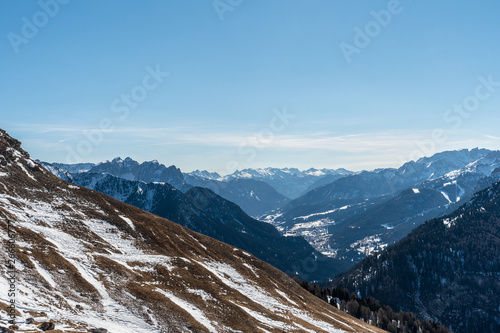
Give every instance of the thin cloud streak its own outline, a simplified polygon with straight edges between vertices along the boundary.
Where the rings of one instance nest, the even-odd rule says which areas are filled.
[[[204,126],[173,126],[167,127],[120,127],[113,131],[103,132],[102,143],[96,146],[93,155],[88,158],[93,161],[114,158],[108,154],[110,147],[117,147],[112,154],[134,156],[141,160],[166,159],[165,163],[185,168],[212,169],[220,162],[223,166],[229,159],[234,159],[249,167],[264,167],[286,163],[290,166],[299,167],[305,165],[304,161],[294,162],[294,156],[304,157],[309,167],[343,167],[353,170],[373,169],[384,167],[395,167],[422,156],[426,153],[420,153],[419,142],[429,141],[431,137],[429,130],[400,130],[351,133],[345,134],[337,132],[320,131],[307,133],[282,133],[260,137],[258,132],[228,130],[222,131]],[[23,141],[32,151],[50,152],[49,157],[37,156],[43,159],[65,161],[68,146],[75,149],[80,141],[85,139],[82,126],[69,126],[65,127],[60,124],[23,124],[22,129],[31,131],[37,129],[43,132]],[[434,152],[457,149],[479,147],[498,149],[498,138],[484,133],[468,133],[464,130],[451,133],[445,143],[436,146]],[[255,161],[247,165],[248,155],[240,153],[242,147],[257,153]]]
[[[218,132],[199,126],[173,126],[152,128],[123,127],[102,131],[105,141],[119,141],[125,135],[129,141],[131,137],[137,142],[143,142],[138,147],[183,145],[192,144],[202,146],[234,148],[245,147],[256,147],[262,150],[309,150],[336,152],[361,153],[371,152],[379,150],[388,151],[400,151],[404,149],[411,150],[416,148],[417,141],[428,137],[428,131],[410,131],[405,130],[357,133],[342,135],[337,135],[323,131],[303,134],[277,134],[261,138],[257,132]],[[80,126],[65,126],[50,124],[18,124],[17,130],[28,131],[37,131],[42,134],[59,135],[56,141],[62,144],[70,141],[79,139],[85,131],[94,130]],[[446,146],[461,144],[471,144],[471,140],[454,141],[450,140]],[[489,135],[484,135],[483,137],[496,140],[500,138]],[[68,137],[67,133],[73,133],[77,135]]]

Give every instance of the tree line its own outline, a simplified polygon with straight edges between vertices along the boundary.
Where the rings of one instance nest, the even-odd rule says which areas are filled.
[[[452,333],[449,329],[440,323],[426,319],[417,318],[412,312],[394,312],[390,306],[384,306],[380,304],[378,300],[372,297],[359,298],[356,294],[351,292],[345,288],[332,288],[322,287],[302,280],[295,276],[291,276],[296,282],[309,292],[350,315],[376,327],[386,330],[391,333]]]

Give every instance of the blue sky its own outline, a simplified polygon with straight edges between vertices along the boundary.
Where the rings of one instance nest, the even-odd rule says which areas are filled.
[[[128,156],[140,161],[156,159],[168,165],[175,164],[183,170],[205,169],[222,173],[249,167],[346,168],[356,170],[395,166],[419,156],[450,149],[481,147],[500,149],[499,121],[500,91],[500,3],[493,1],[449,3],[430,1],[224,0],[218,2],[193,0],[147,1],[48,0],[30,1],[5,0],[0,3],[0,74],[0,126],[21,141],[34,158],[57,162],[97,161]]]

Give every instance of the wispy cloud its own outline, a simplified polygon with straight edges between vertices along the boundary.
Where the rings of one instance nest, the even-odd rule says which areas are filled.
[[[379,131],[339,135],[335,133],[325,131],[311,132],[303,134],[274,134],[245,131],[235,131],[231,129],[223,130],[215,130],[201,126],[134,127],[126,127],[121,126],[110,130],[102,131],[105,141],[116,141],[126,137],[128,142],[134,142],[140,146],[184,145],[189,144],[193,145],[216,147],[237,148],[243,146],[252,146],[268,150],[276,149],[283,150],[312,150],[332,152],[363,153],[377,151],[385,151],[390,152],[414,149],[418,140],[429,136],[428,131],[421,130],[407,131],[409,130]],[[56,143],[65,144],[74,140],[79,140],[85,131],[91,131],[97,129],[74,125],[62,126],[58,124],[17,124],[16,130],[40,134],[44,134],[41,139],[48,136]],[[490,139],[500,139],[490,135],[483,136]],[[464,144],[470,142],[460,142]]]
[[[240,147],[249,147],[258,153],[254,166],[265,167],[273,163],[290,160],[289,166],[297,166],[301,163],[317,167],[319,162],[324,166],[344,167],[356,170],[398,166],[408,161],[422,156],[418,143],[427,142],[432,138],[430,130],[405,130],[377,131],[354,133],[343,133],[323,131],[313,131],[306,133],[280,133],[263,135],[261,131],[246,131],[231,129],[216,129],[205,126],[173,126],[147,127],[118,126],[115,130],[103,132],[103,143],[91,158],[96,159],[111,158],[108,147],[117,147],[111,153],[160,159],[166,151],[178,161],[168,161],[176,164],[180,160],[197,168],[206,168],[206,163],[216,164],[215,160],[224,165],[228,159],[235,159],[245,164],[249,155],[240,155]],[[18,126],[18,130],[30,132],[23,141],[36,151],[41,151],[44,155],[50,151],[54,160],[64,160],[67,146],[75,147],[84,137],[83,132],[91,129],[80,126],[53,124],[23,124]],[[450,134],[445,143],[435,146],[433,152],[456,149],[480,147],[498,149],[500,137],[463,131]],[[303,156],[303,161],[296,161],[297,156]]]

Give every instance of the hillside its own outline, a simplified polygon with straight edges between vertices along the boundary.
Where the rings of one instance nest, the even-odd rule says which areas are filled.
[[[0,129],[0,224],[2,240],[5,244],[14,227],[17,280],[15,286],[16,295],[17,323],[24,332],[35,332],[42,322],[53,321],[57,330],[87,332],[99,326],[113,333],[142,332],[353,332],[380,331],[340,312],[309,294],[283,273],[243,251],[192,231],[169,221],[96,192],[60,180],[31,159],[20,147],[20,143]],[[3,291],[9,288],[7,280],[9,267],[2,265],[0,272],[0,284]],[[5,292],[0,295],[2,321],[7,319],[6,307],[10,300]],[[1,261],[7,263],[7,252],[1,251]],[[26,325],[25,320],[33,316],[34,322]]]
[[[372,296],[398,310],[410,311],[437,320],[450,327],[456,332],[500,332],[500,181],[492,186],[475,194],[471,200],[449,215],[428,221],[413,231],[404,239],[380,253],[363,260],[337,282],[338,286],[357,290],[364,296]]]

